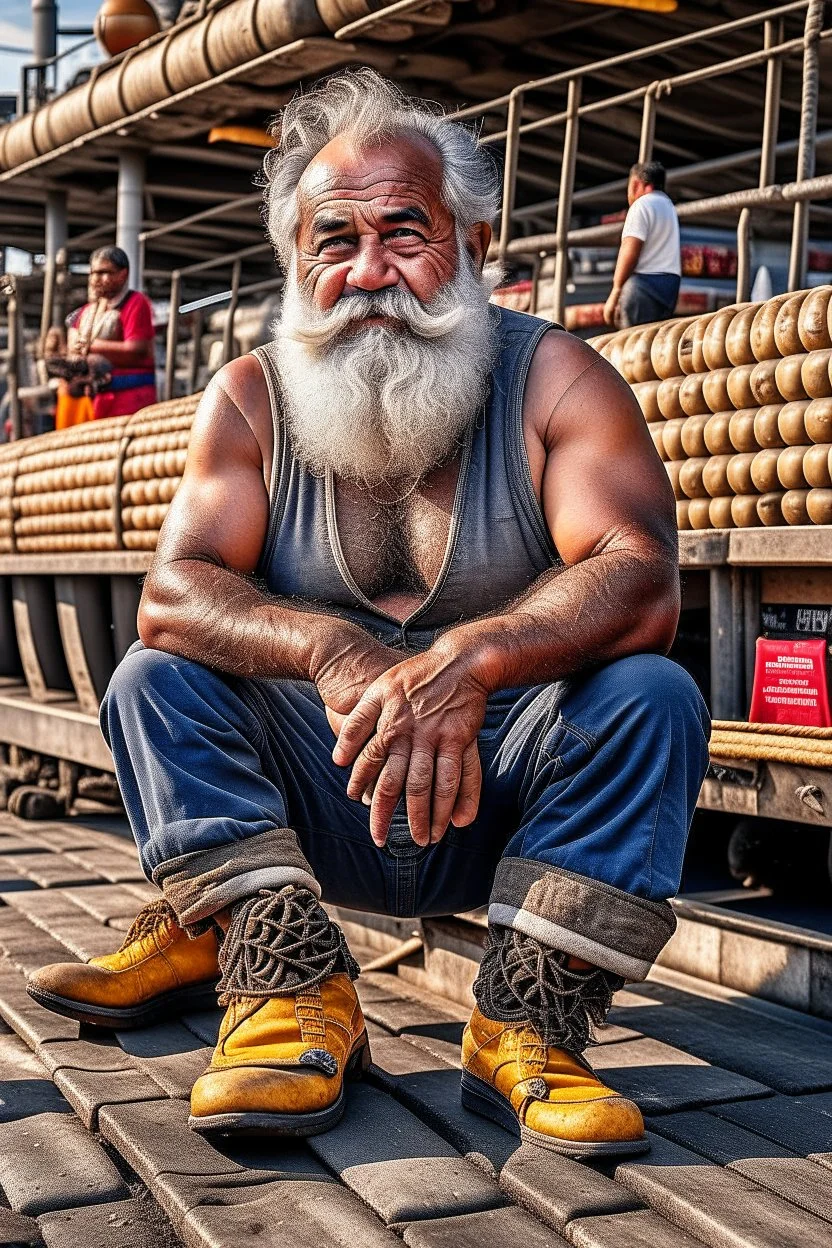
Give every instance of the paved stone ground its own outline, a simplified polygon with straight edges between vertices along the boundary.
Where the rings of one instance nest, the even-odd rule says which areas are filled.
[[[374,1064],[366,1081],[351,1086],[347,1114],[338,1128],[304,1143],[259,1141],[215,1146],[187,1130],[189,1088],[208,1060],[221,1014],[209,1010],[137,1032],[107,1033],[80,1026],[37,1007],[25,993],[25,974],[48,961],[88,958],[116,948],[137,909],[156,892],[143,881],[124,828],[88,820],[34,825],[0,815],[0,1242],[62,1248],[273,1248],[382,1248],[403,1242],[413,1248],[544,1248],[568,1243],[578,1248],[811,1248],[832,1243],[832,1024],[668,975],[622,991],[592,1060],[612,1085],[638,1101],[647,1116],[653,1150],[629,1162],[585,1165],[519,1143],[504,1130],[460,1107],[458,1047],[465,1011],[387,973],[368,973],[358,981],[370,1033]]]

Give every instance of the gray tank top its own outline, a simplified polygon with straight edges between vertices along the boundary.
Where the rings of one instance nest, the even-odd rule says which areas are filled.
[[[267,381],[274,424],[276,453],[272,467],[269,528],[256,572],[273,595],[316,601],[364,627],[385,644],[414,649],[429,648],[438,631],[481,614],[495,612],[524,591],[537,576],[560,561],[533,488],[523,437],[522,406],[527,373],[536,346],[553,324],[522,313],[499,308],[499,351],[485,408],[465,437],[445,556],[436,582],[424,602],[402,623],[374,606],[355,583],[345,562],[337,529],[332,472],[323,477],[311,475],[295,458],[282,413],[279,377],[272,343],[254,349]]]

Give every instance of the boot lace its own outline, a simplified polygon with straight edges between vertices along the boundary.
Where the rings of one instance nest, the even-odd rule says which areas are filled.
[[[542,945],[533,939],[510,928],[489,928],[489,941],[473,991],[481,1012],[492,1020],[531,1025],[538,1031],[544,1044],[560,1047],[578,1056],[591,1044],[597,1043],[592,1036],[592,1026],[603,1023],[610,1009],[613,995],[625,982],[622,977],[602,969],[572,970],[567,965],[569,955]]]
[[[288,886],[278,892],[264,890],[236,906],[219,955],[221,977],[218,987],[220,1004],[226,1005],[238,997],[279,997],[305,991],[337,973],[346,973],[352,980],[358,977],[359,967],[349,951],[341,928],[332,921],[309,890]]]
[[[137,915],[130,927],[118,952],[122,952],[132,944],[151,934],[163,925],[168,922],[178,925],[176,914],[170,905],[163,897],[146,905]]]

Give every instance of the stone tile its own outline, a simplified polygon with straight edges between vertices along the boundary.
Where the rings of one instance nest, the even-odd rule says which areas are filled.
[[[112,1033],[101,1031],[99,1036],[93,1027],[85,1028],[87,1036],[74,1041],[48,1041],[38,1045],[36,1052],[40,1060],[52,1076],[61,1069],[71,1069],[85,1071],[119,1071],[134,1068],[131,1060],[113,1040]]]
[[[139,908],[146,904],[160,899],[162,895],[161,891],[156,885],[144,879],[140,882],[125,882],[122,887],[128,892],[134,895],[140,903]]]
[[[190,1030],[178,1023],[163,1023],[154,1026],[116,1033],[119,1042],[125,1052],[131,1055],[134,1064],[158,1084],[170,1097],[189,1098],[193,1084],[209,1064],[213,1051],[211,1047],[203,1045]]]
[[[22,853],[30,854],[34,851],[39,848],[36,843],[29,839],[6,834],[0,836],[0,856],[5,857],[6,855]],[[49,851],[43,846],[44,853]]]
[[[191,1131],[188,1126],[189,1106],[181,1101],[167,1099],[106,1107],[100,1111],[99,1129],[103,1137],[113,1146],[148,1185],[160,1174],[202,1175],[212,1177],[243,1172],[245,1168],[203,1137]]]
[[[765,940],[726,930],[722,934],[721,947],[720,982],[750,994],[768,998],[797,1009],[808,1011],[810,1004],[810,954],[808,948]]]
[[[365,1248],[397,1248],[402,1242],[345,1188],[338,1184],[284,1181],[270,1185],[259,1198],[239,1204],[215,1206],[207,1205],[193,1209],[178,1229],[189,1248],[238,1248],[256,1241],[266,1248],[344,1248],[345,1244]]]
[[[29,855],[22,854],[11,856],[5,860],[16,873],[35,882],[40,888],[62,888],[94,882],[102,882],[102,878],[97,872],[86,869],[83,865],[60,854],[33,853]]]
[[[54,1076],[54,1083],[64,1094],[86,1127],[97,1131],[99,1110],[103,1107],[153,1100],[165,1096],[160,1087],[142,1072],[135,1069],[93,1072],[64,1068],[57,1071]]]
[[[676,932],[657,958],[658,964],[703,979],[719,983],[721,971],[721,950],[722,928],[678,916]]]
[[[33,1216],[54,1210],[122,1199],[129,1196],[129,1191],[112,1162],[98,1143],[90,1137],[77,1119],[67,1115],[47,1113],[16,1122],[0,1124],[0,1182],[12,1208],[16,1211]]]
[[[115,952],[122,942],[115,933],[92,917],[81,912],[76,908],[75,915],[67,918],[47,918],[39,924],[74,957],[82,961],[88,961],[92,958]]]
[[[565,1230],[566,1239],[577,1248],[701,1248],[702,1242],[671,1224],[650,1209],[617,1215],[605,1215],[580,1219],[570,1223]]]
[[[504,1202],[498,1188],[485,1174],[462,1158],[451,1146],[395,1100],[376,1089],[359,1084],[349,1089],[346,1112],[341,1122],[331,1130],[308,1141],[312,1151],[388,1224],[397,1224],[425,1218],[447,1216],[491,1208]]]
[[[132,920],[141,908],[142,904],[137,897],[124,886],[116,884],[90,885],[82,889],[68,890],[62,895],[72,900],[77,908],[81,908],[103,924],[109,924],[113,919],[122,918]]]
[[[630,1191],[598,1171],[569,1158],[526,1144],[519,1148],[504,1166],[500,1176],[500,1187],[514,1201],[523,1206],[544,1222],[561,1232],[572,1219],[617,1213],[642,1208],[642,1202]]]
[[[2,1034],[0,1038],[0,1122],[8,1122],[36,1114],[52,1112],[71,1114],[71,1108],[48,1077],[42,1064],[17,1036],[12,1034]]]
[[[461,1069],[461,1043],[456,1040],[448,1040],[420,1032],[402,1032],[401,1041],[418,1048],[431,1055],[448,1065]]]
[[[71,863],[76,864],[88,872],[112,883],[133,882],[141,882],[146,879],[139,865],[135,850],[128,854],[119,849],[111,848],[109,845],[101,848],[65,850],[63,856]]]
[[[796,1154],[803,1156],[811,1155],[826,1165],[832,1165],[832,1120],[828,1115],[818,1112],[807,1106],[805,1098],[801,1100],[779,1096],[758,1104],[754,1102],[731,1103],[714,1107],[712,1111],[716,1116],[744,1127]]]
[[[118,840],[110,835],[104,834],[76,823],[72,820],[66,820],[59,823],[38,823],[34,830],[30,823],[26,839],[31,839],[32,843],[54,852],[60,852],[66,849],[74,849],[95,848],[104,845],[119,844]]]
[[[356,985],[365,1016],[395,1034],[406,1032],[418,1032],[456,1043],[460,1043],[462,1026],[467,1021],[469,1012],[466,1008],[423,992],[411,984],[404,987],[395,975],[380,972],[362,974]]]
[[[288,1140],[262,1140],[263,1147],[259,1150],[240,1150],[219,1148],[235,1161],[243,1157],[246,1168],[229,1174],[212,1175],[161,1174],[152,1179],[153,1194],[176,1227],[180,1227],[188,1213],[197,1206],[244,1204],[267,1194],[269,1185],[288,1180],[338,1186],[338,1181],[301,1145]]]
[[[515,1207],[503,1207],[482,1212],[416,1222],[407,1226],[404,1231],[404,1241],[408,1248],[485,1248],[489,1245],[498,1245],[502,1248],[554,1248],[565,1243],[561,1236],[535,1220],[522,1210]]]
[[[45,1248],[123,1248],[173,1248],[176,1242],[173,1231],[163,1213],[152,1201],[133,1198],[121,1201],[65,1210],[42,1215],[38,1221]]]
[[[776,1090],[793,1094],[832,1084],[832,1038],[818,1036],[808,1046],[805,1029],[785,1026],[736,1007],[703,1001],[691,995],[672,992],[664,998],[629,1008],[614,1008],[610,1016],[637,1028],[650,1036],[683,1049],[707,1061],[757,1080]],[[748,1043],[737,1043],[738,1035],[746,1035]]]
[[[810,949],[810,1009],[815,1014],[821,1015],[828,1019],[832,1017],[832,954],[828,950]]]
[[[77,1040],[79,1033],[79,1024],[45,1009],[37,1004],[27,994],[25,977],[7,961],[0,960],[0,1015],[30,1048],[36,1048],[39,1043],[48,1040]]]
[[[763,1085],[738,1074],[709,1064],[680,1050],[648,1038],[595,1048],[588,1054],[591,1064],[613,1088],[636,1101],[644,1112],[653,1113],[694,1107],[746,1097],[767,1095],[769,1090]]]
[[[205,1044],[213,1047],[217,1044],[219,1030],[224,1013],[222,1008],[218,1007],[214,1009],[186,1012],[180,1016],[180,1021]]]
[[[713,1248],[799,1248],[827,1242],[829,1231],[828,1224],[759,1187],[735,1171],[714,1165],[695,1153],[651,1133],[651,1152],[642,1157],[619,1162],[614,1176],[662,1216]]]
[[[0,901],[14,910],[24,915],[37,924],[39,919],[51,917],[69,917],[78,914],[78,907],[69,897],[67,892],[62,891],[35,889],[37,890],[0,894]]]
[[[665,1116],[655,1121],[654,1128],[667,1137],[698,1152],[721,1165],[727,1166],[792,1203],[828,1221],[832,1221],[832,1174],[812,1161],[794,1155],[780,1146],[730,1122],[707,1113],[700,1112]]]
[[[4,1207],[0,1207],[0,1245],[11,1246],[25,1245],[39,1248],[42,1242],[38,1224],[35,1220]]]
[[[29,974],[47,964],[74,960],[63,945],[31,922],[26,916],[10,909],[0,909],[0,948],[12,965],[25,974]]]
[[[493,1176],[519,1147],[519,1138],[497,1125],[465,1108],[460,1101],[460,1071],[397,1036],[373,1041],[372,1048],[374,1064],[370,1073],[370,1079],[410,1109],[442,1137],[458,1152]]]

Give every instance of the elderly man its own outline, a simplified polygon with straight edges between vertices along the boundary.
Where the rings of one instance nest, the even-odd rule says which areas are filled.
[[[86,965],[47,967],[31,979],[31,995],[56,1011],[111,1027],[142,1023],[211,996],[216,978],[226,1013],[211,1066],[193,1087],[191,1125],[200,1132],[314,1134],[337,1122],[344,1108],[344,1078],[369,1062],[369,1043],[353,983],[359,969],[319,901],[402,916],[443,914],[489,903],[489,942],[474,989],[477,1003],[462,1042],[464,1103],[545,1147],[576,1156],[643,1151],[646,1146],[639,1109],[601,1083],[581,1055],[624,978],[643,979],[675,925],[667,899],[678,888],[685,840],[707,758],[707,712],[690,678],[664,656],[678,620],[676,541],[668,483],[631,392],[601,357],[547,322],[488,306],[495,275],[484,265],[497,203],[495,169],[469,133],[366,70],[334,77],[284,110],[279,146],[267,162],[268,227],[288,281],[272,343],[222,369],[205,395],[194,425],[186,470],[143,592],[139,642],[117,670],[101,713],[144,868],[164,896],[140,915],[119,952]]]

